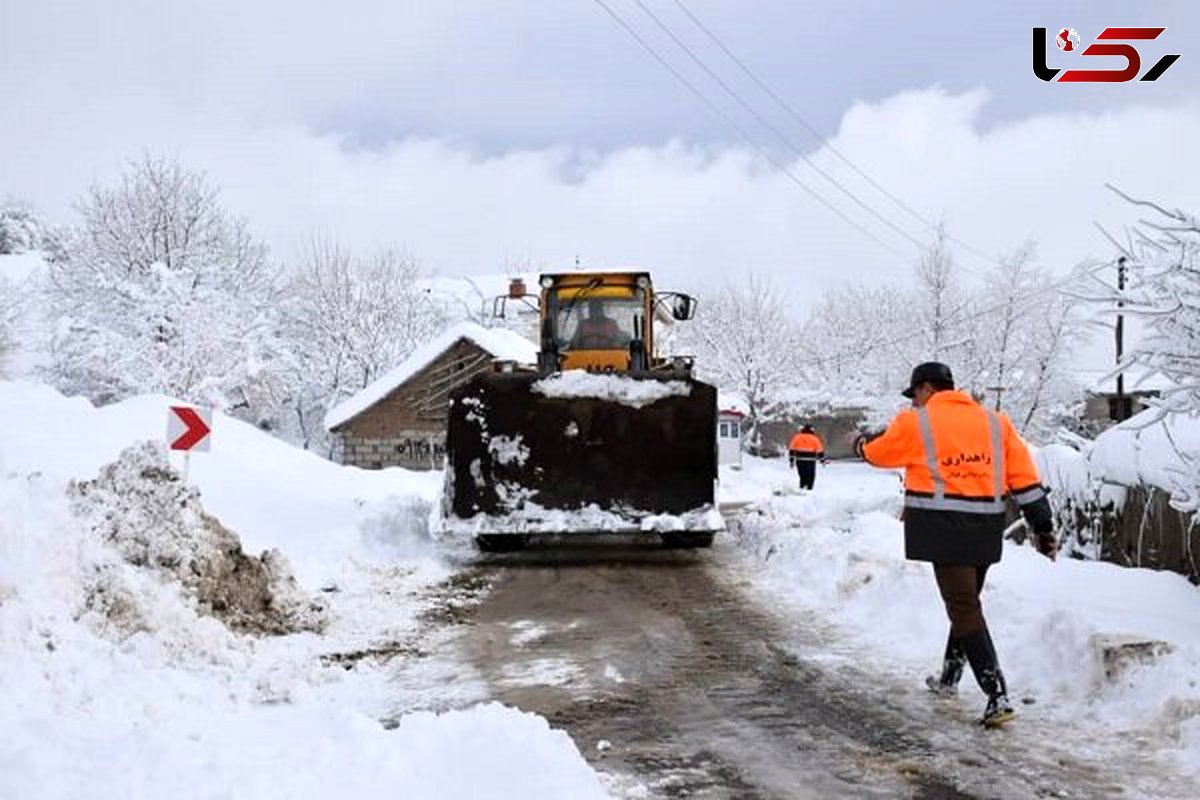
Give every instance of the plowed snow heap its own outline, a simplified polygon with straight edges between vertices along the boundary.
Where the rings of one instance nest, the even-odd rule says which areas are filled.
[[[674,546],[707,546],[723,524],[715,506],[716,454],[716,389],[691,377],[691,359],[658,357],[654,337],[655,322],[692,319],[696,303],[685,294],[655,293],[645,272],[590,273],[575,272],[540,276],[540,351],[537,365],[498,364],[495,371],[482,373],[451,393],[447,438],[447,480],[443,510],[444,531],[473,535],[482,550],[518,548],[534,533],[619,532],[656,534]],[[508,299],[525,302],[524,287],[515,283]]]
[[[73,511],[87,522],[93,535],[116,549],[127,564],[156,574],[165,582],[178,582],[195,603],[198,612],[218,618],[231,628],[240,632],[271,635],[322,630],[326,621],[325,608],[300,590],[283,555],[274,549],[253,557],[245,553],[237,536],[201,508],[199,492],[170,467],[164,447],[149,441],[124,450],[116,461],[102,468],[96,480],[72,482],[68,491]],[[116,581],[99,576],[90,591],[87,604],[127,634],[142,628],[136,599]]]

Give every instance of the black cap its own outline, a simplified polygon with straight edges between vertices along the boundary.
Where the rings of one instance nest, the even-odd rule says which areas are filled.
[[[902,392],[903,396],[910,399],[913,397],[915,388],[920,385],[927,382],[948,384],[950,388],[954,386],[954,378],[948,365],[938,362],[926,362],[918,365],[913,369],[909,387]]]

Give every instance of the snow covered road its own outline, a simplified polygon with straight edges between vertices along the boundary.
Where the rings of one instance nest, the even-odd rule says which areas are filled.
[[[751,461],[743,472],[727,475],[723,491],[732,531],[710,551],[666,551],[652,542],[598,537],[537,544],[520,553],[480,558],[466,572],[483,591],[448,644],[494,700],[540,714],[567,731],[594,768],[608,776],[613,794],[631,797],[1195,797],[1188,700],[1177,693],[1192,666],[1187,638],[1154,620],[1153,603],[1168,597],[1196,607],[1195,589],[1171,576],[1077,562],[1050,565],[1025,548],[1010,548],[985,594],[1013,681],[1021,718],[1009,731],[985,732],[973,725],[983,701],[968,677],[960,699],[933,700],[920,681],[936,664],[945,621],[927,566],[903,561],[895,516],[897,478],[853,464],[832,465],[810,496],[791,492],[792,475],[778,463]],[[1098,632],[1170,636],[1181,652],[1161,663],[1133,664],[1120,677],[1108,677],[1093,663],[1091,646]],[[1130,596],[1144,596],[1146,608],[1127,608]]]
[[[614,777],[611,788],[617,795],[664,797],[1095,797],[1121,793],[1119,782],[1101,766],[1074,759],[1048,741],[1031,748],[973,728],[970,710],[953,704],[930,704],[928,697],[879,674],[828,660],[826,635],[788,615],[774,613],[753,601],[739,555],[730,544],[706,553],[664,551],[651,544],[594,540],[491,559],[474,569],[492,585],[455,644],[502,703],[538,713],[568,731],[593,768]]]

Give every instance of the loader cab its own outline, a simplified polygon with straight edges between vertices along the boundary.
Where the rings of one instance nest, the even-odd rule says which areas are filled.
[[[654,358],[653,319],[655,299],[649,275],[643,272],[605,272],[552,274],[541,275],[542,334],[541,338],[542,366],[545,371],[580,369],[603,372],[625,372],[649,369]]]

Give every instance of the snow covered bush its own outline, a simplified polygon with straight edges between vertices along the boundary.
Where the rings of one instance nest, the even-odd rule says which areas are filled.
[[[17,254],[42,248],[46,234],[45,227],[27,204],[13,200],[6,200],[0,207],[0,255]]]
[[[396,250],[384,250],[366,258],[331,240],[314,237],[289,284],[285,332],[289,342],[290,360],[291,407],[301,442],[315,450],[325,449],[326,435],[322,422],[326,409],[367,386],[439,332],[446,321],[443,313],[420,284],[421,270],[416,260]]]
[[[270,427],[275,407],[282,403],[276,279],[263,246],[250,235],[244,221],[232,217],[219,205],[217,192],[200,173],[188,172],[176,163],[146,157],[132,164],[117,187],[92,187],[78,206],[84,220],[65,255],[50,265],[50,302],[56,322],[52,345],[52,378],[60,388],[105,404],[134,394],[156,392],[225,409]]]

